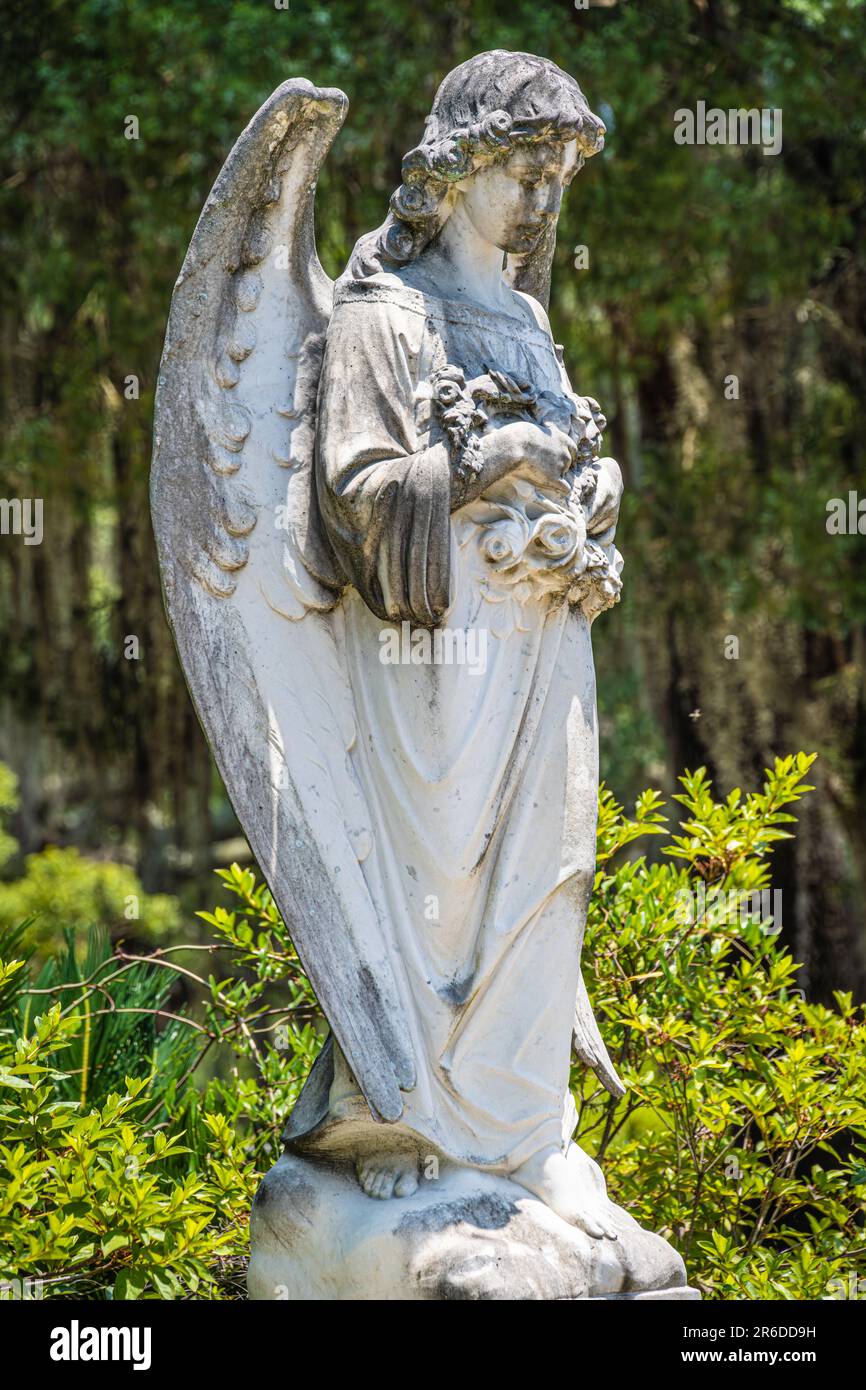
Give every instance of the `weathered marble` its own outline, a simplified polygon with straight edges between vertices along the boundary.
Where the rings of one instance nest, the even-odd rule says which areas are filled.
[[[258,1190],[251,1217],[253,1255],[248,1276],[250,1296],[258,1300],[441,1300],[697,1299],[699,1294],[686,1286],[683,1261],[664,1239],[642,1229],[626,1212],[616,1209],[617,1240],[595,1240],[556,1216],[543,1202],[500,1176],[466,1168],[446,1167],[437,1181],[423,1182],[413,1197],[385,1202],[372,1201],[357,1187],[350,1163],[325,1164],[287,1152],[271,1170]]]
[[[157,396],[152,505],[168,614],[194,701],[235,808],[326,1014],[331,1034],[287,1124],[287,1155],[264,1182],[253,1218],[252,1296],[369,1297],[592,1297],[683,1288],[679,1256],[608,1201],[599,1169],[571,1140],[576,1115],[568,1087],[571,1049],[615,1096],[624,1090],[599,1033],[579,965],[595,862],[598,738],[590,624],[619,598],[622,561],[614,543],[622,476],[601,446],[605,419],[596,401],[573,391],[545,312],[561,195],[605,135],[574,80],[543,58],[499,52],[475,57],[446,77],[381,228],[362,238],[335,287],[320,269],[313,230],[314,180],[347,110],[345,95],[295,78],[277,89],[239,138],[204,208],[174,293]]]

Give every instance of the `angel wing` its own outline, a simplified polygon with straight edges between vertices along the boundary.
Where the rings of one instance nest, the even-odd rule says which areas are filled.
[[[174,291],[157,391],[151,503],[168,617],[196,708],[238,818],[284,917],[327,1018],[376,1118],[394,1122],[403,1110],[401,1092],[415,1085],[410,1038],[385,946],[385,933],[360,868],[373,843],[369,816],[348,756],[356,735],[350,694],[336,645],[334,609],[344,583],[319,525],[312,475],[316,391],[333,287],[316,257],[313,203],[318,172],[349,106],[344,93],[294,78],[282,84],[259,110],[233,148],[205,204]]]

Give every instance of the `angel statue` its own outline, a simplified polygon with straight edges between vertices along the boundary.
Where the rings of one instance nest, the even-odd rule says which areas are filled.
[[[263,1183],[253,1209],[250,1290],[255,1298],[690,1296],[679,1255],[608,1200],[600,1167],[571,1140],[577,1116],[569,1088],[571,1049],[615,1097],[623,1088],[599,1034],[580,971],[581,944],[595,865],[597,726],[590,624],[619,598],[621,559],[614,542],[622,485],[617,463],[602,454],[603,416],[595,400],[573,392],[545,312],[561,196],[606,134],[574,79],[543,57],[497,50],[476,56],[445,76],[381,227],[360,239],[336,284],[321,269],[314,242],[315,179],[349,106],[344,93],[292,78],[274,91],[237,141],[205,204],[174,291],[157,396],[151,499],[168,615],[197,711],[249,844],[287,924],[331,1030],[287,1123],[285,1152]]]

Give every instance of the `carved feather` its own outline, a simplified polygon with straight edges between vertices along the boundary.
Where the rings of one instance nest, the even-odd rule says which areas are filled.
[[[319,523],[312,480],[316,393],[333,287],[319,264],[313,235],[316,175],[347,112],[345,94],[294,78],[278,88],[251,121],[227,159],[202,212],[174,291],[157,393],[151,499],[167,611],[192,696],[232,802],[331,1025],[375,1117],[394,1122],[403,1111],[402,1091],[414,1086],[414,1064],[408,1031],[390,964],[388,929],[371,899],[360,866],[373,847],[370,817],[348,754],[355,737],[351,696],[338,648],[340,575]]]

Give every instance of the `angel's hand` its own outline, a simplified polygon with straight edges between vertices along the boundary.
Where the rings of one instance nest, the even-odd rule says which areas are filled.
[[[452,489],[452,509],[463,506],[505,476],[514,472],[547,491],[567,496],[571,488],[564,477],[575,460],[576,447],[571,439],[555,426],[546,428],[525,420],[511,421],[487,431],[480,439],[482,462],[481,470]]]
[[[577,460],[577,448],[570,436],[552,422],[544,426],[529,422],[519,422],[517,426],[519,432],[516,443],[515,471],[545,490],[567,495],[569,488],[564,476]]]

